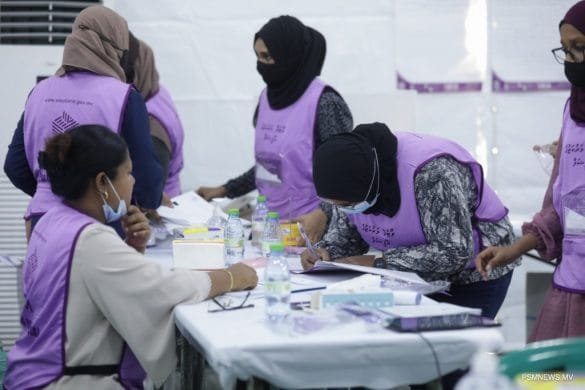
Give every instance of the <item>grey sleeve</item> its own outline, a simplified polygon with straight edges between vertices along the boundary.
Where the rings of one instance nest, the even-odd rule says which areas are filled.
[[[345,132],[350,132],[353,128],[353,117],[347,104],[339,94],[335,90],[330,87],[326,87],[321,96],[318,104],[317,119],[315,125],[315,149],[319,147],[323,142],[333,135]]]
[[[427,280],[453,280],[466,266],[473,254],[473,241],[471,219],[476,196],[476,185],[472,174],[469,168],[449,157],[441,157],[433,160],[424,166],[415,177],[415,194],[422,227],[427,243],[423,245],[395,248],[384,251],[384,255],[388,268],[398,270],[415,272]]]
[[[357,229],[344,212],[340,211],[335,207],[331,208],[331,217],[328,229],[324,235],[321,241],[315,245],[325,249],[329,252],[331,259],[335,259],[350,256],[360,255],[366,253],[370,247],[362,238]]]

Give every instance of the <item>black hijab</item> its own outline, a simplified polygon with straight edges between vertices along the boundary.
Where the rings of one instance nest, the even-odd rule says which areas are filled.
[[[324,62],[326,51],[326,41],[322,34],[307,26],[294,17],[285,15],[270,19],[255,35],[254,42],[259,38],[263,40],[269,52],[275,63],[270,65],[257,62],[257,69],[267,85],[267,95],[270,106],[274,109],[279,109],[287,107],[301,97],[314,78],[320,74]]]
[[[397,139],[385,124],[376,123],[358,125],[353,132],[339,134],[331,137],[320,146],[315,153],[313,165],[313,178],[318,196],[327,199],[355,202],[363,201],[374,178],[371,190],[366,201],[371,202],[376,195],[377,184],[379,175],[380,186],[378,199],[374,205],[365,212],[365,214],[383,214],[390,217],[394,216],[400,207],[400,193],[397,175]],[[375,168],[375,157],[377,153],[379,170]]]

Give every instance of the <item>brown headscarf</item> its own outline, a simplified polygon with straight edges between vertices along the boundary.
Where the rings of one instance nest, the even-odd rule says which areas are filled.
[[[120,63],[125,50],[129,50],[129,32],[126,20],[111,9],[98,5],[83,9],[74,21],[71,34],[66,38],[63,55],[62,66],[57,70],[56,75],[60,76],[64,75],[69,67],[86,70],[101,75],[114,77],[126,83],[125,73]]]
[[[154,55],[152,49],[143,40],[139,40],[138,55],[134,66],[135,70],[134,84],[143,97],[145,101],[156,94],[159,89],[159,75],[156,69]]]

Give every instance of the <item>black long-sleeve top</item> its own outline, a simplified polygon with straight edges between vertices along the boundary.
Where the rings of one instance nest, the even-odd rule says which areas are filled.
[[[142,96],[135,89],[131,89],[124,113],[120,136],[126,141],[133,166],[133,174],[135,181],[133,196],[139,206],[155,210],[160,205],[164,183],[163,178],[163,171],[155,154],[150,134],[147,110]],[[26,157],[24,139],[24,117],[27,112],[23,112],[14,132],[12,140],[9,146],[4,165],[4,171],[15,187],[32,196],[36,192],[37,183]]]

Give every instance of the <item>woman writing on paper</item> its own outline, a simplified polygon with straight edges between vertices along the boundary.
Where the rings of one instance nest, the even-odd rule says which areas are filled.
[[[312,182],[312,158],[314,150],[329,137],[338,133],[351,131],[353,121],[349,108],[339,93],[318,78],[324,62],[326,51],[326,41],[322,34],[291,16],[282,16],[269,20],[254,36],[254,48],[257,58],[257,69],[267,86],[262,92],[254,117],[255,135],[255,155],[256,165],[244,174],[218,187],[201,187],[196,191],[206,199],[226,196],[231,198],[243,195],[255,189],[267,197],[268,210],[279,212],[282,219],[296,220],[302,223],[310,239],[315,242],[322,236],[331,209],[326,204],[321,207]]]
[[[257,282],[256,271],[242,264],[209,273],[178,269],[169,271],[144,259],[143,254],[150,232],[147,220],[137,207],[129,205],[134,183],[133,168],[125,142],[111,130],[97,125],[84,125],[49,139],[39,158],[40,165],[47,171],[52,190],[64,199],[41,218],[34,230],[28,247],[23,273],[24,294],[26,301],[22,314],[23,330],[9,354],[4,386],[7,390],[28,388],[69,389],[128,389],[129,379],[136,380],[136,373],[125,371],[127,349],[131,350],[156,387],[160,387],[176,366],[173,306],[183,302],[197,302],[228,291],[254,287]],[[106,223],[120,219],[127,236],[125,242]]]
[[[451,282],[449,295],[437,294],[435,299],[469,307],[481,308],[484,316],[493,318],[501,306],[510,282],[513,268],[519,264],[519,259],[494,273],[484,282],[472,261],[481,248],[491,245],[506,245],[514,241],[513,230],[507,216],[507,210],[484,180],[481,167],[467,151],[452,141],[431,136],[400,132],[392,133],[384,123],[359,125],[353,132],[332,137],[316,151],[313,170],[315,184],[319,197],[335,206],[328,231],[317,245],[317,253],[321,259],[397,270],[414,272],[427,281],[444,280]],[[307,251],[302,254],[303,268],[308,269],[318,260]],[[381,250],[384,256],[376,260],[373,256],[363,255],[370,247]]]

